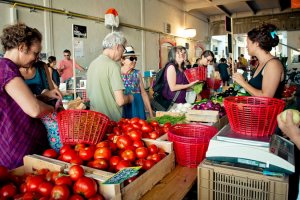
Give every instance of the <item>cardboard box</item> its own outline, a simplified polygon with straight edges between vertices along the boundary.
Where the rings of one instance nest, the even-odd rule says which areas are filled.
[[[95,179],[99,181],[99,189],[100,193],[104,196],[106,200],[110,199],[113,200],[135,200],[139,199],[165,176],[172,171],[175,167],[175,154],[173,150],[173,143],[166,141],[160,141],[148,139],[143,139],[146,145],[155,144],[169,154],[163,159],[159,162],[155,164],[152,168],[145,172],[136,179],[131,183],[125,186],[122,184],[114,184],[108,185],[100,184],[107,179],[114,175],[113,173],[84,166],[85,171],[91,175]],[[70,164],[65,162],[41,156],[37,155],[33,155],[44,161],[50,162],[60,166],[70,166]]]
[[[198,200],[216,200],[220,199],[224,200],[241,199],[251,199],[268,200],[288,200],[288,176],[280,177],[274,177],[262,175],[261,171],[256,171],[252,169],[248,169],[237,167],[218,164],[215,164],[205,159],[198,167]]]

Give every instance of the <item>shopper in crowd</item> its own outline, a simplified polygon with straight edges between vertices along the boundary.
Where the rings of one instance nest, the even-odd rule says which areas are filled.
[[[46,114],[54,111],[54,108],[37,99],[43,97],[61,99],[62,97],[60,93],[57,89],[45,92],[42,96],[34,96],[34,95],[26,84],[19,70],[20,67],[30,67],[37,59],[41,50],[42,35],[37,29],[31,28],[23,24],[17,24],[4,28],[1,37],[1,41],[4,51],[4,57],[0,59],[0,100],[1,104],[0,109],[0,130],[1,134],[0,143],[1,143],[0,148],[1,152],[0,159],[0,164],[11,169],[15,168],[22,165],[24,156],[28,154],[38,153],[42,153],[43,150],[48,147],[47,133],[41,121],[38,119]]]
[[[90,65],[87,74],[87,94],[90,100],[91,105],[91,109],[105,114],[112,120],[119,121],[122,116],[122,107],[126,104],[131,103],[133,99],[133,95],[125,95],[124,92],[125,87],[122,79],[121,74],[119,62],[125,49],[126,39],[121,32],[114,32],[107,35],[104,39],[102,43],[103,49],[103,53],[94,60]]]
[[[123,118],[129,118],[138,117],[142,119],[146,119],[145,108],[147,109],[151,118],[154,117],[147,92],[145,91],[143,81],[141,74],[139,70],[135,69],[137,60],[137,55],[134,50],[132,46],[126,47],[121,60],[121,73],[125,88],[125,95],[131,94],[134,98],[132,102],[123,106]]]
[[[177,91],[179,91],[178,97],[177,98],[175,102],[178,103],[185,103],[186,90],[199,81],[196,81],[189,83],[184,74],[184,62],[186,59],[186,50],[184,47],[180,46],[176,46],[171,48],[168,55],[168,62],[165,67],[164,80],[165,83],[163,87],[163,91],[162,93],[163,97],[167,99],[172,101],[174,98]]]
[[[199,58],[197,62],[198,66],[207,68],[210,63],[212,63],[214,59],[214,55],[212,51],[208,50],[205,50],[201,55],[200,60]],[[201,93],[197,96],[197,100],[201,100],[203,98],[209,98],[210,94],[210,89],[207,84],[205,84]],[[213,79],[212,81],[214,81]]]
[[[64,59],[59,62],[58,65],[58,71],[60,74],[62,83],[63,82],[69,84],[70,80],[73,76],[73,59],[71,59],[71,54],[70,50],[66,49],[63,53]],[[82,72],[86,70],[81,66],[75,62],[75,68],[76,68]]]
[[[243,76],[239,73],[235,73],[233,76],[233,80],[237,82],[241,86],[250,94],[253,96],[258,96],[273,97],[280,98],[284,85],[284,69],[281,62],[275,57],[270,54],[271,48],[277,46],[279,42],[279,38],[276,32],[276,26],[271,24],[265,24],[258,28],[255,28],[248,32],[247,42],[248,54],[252,56],[257,56],[259,64],[253,76],[247,83]]]
[[[225,58],[221,58],[220,61],[220,63],[218,65],[219,72],[224,86],[228,86],[227,85],[229,79],[229,75],[228,70],[229,72],[229,66],[225,63],[227,62]]]
[[[47,64],[42,61],[37,61],[32,64],[32,66],[26,67],[22,67],[20,68],[20,72],[23,77],[25,80],[25,82],[28,86],[32,92],[33,94],[38,95],[50,90],[50,85],[47,79],[47,74],[46,70],[48,70],[47,67],[45,68],[46,65]]]
[[[53,84],[55,88],[59,88],[60,82],[60,76],[57,70],[56,65],[56,57],[54,56],[49,56],[48,58],[48,62],[47,64],[50,76]]]

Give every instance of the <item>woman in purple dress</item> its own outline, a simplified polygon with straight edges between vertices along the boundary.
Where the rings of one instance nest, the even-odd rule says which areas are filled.
[[[179,94],[175,102],[176,103],[185,103],[186,90],[199,81],[196,81],[189,83],[184,74],[184,62],[186,59],[186,50],[184,47],[180,46],[175,46],[169,51],[168,58],[168,62],[165,67],[166,67],[164,75],[164,81],[168,84],[164,84],[163,91],[163,97],[167,99],[172,101],[175,96],[176,92],[179,91]]]
[[[25,68],[31,66],[37,59],[41,50],[42,34],[36,29],[31,28],[23,24],[15,24],[4,29],[0,39],[5,52],[4,57],[0,59],[0,135],[0,149],[1,153],[0,158],[0,164],[10,169],[12,169],[22,165],[24,156],[28,154],[41,153],[47,146],[47,133],[42,123],[39,118],[50,112],[54,112],[54,108],[37,99],[40,98],[45,99],[62,99],[61,93],[57,89],[46,92],[41,96],[34,96],[25,82],[19,71],[20,66]]]

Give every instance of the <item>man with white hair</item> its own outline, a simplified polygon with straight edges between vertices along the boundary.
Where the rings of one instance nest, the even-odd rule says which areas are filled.
[[[127,42],[126,39],[121,32],[112,32],[107,35],[104,39],[102,43],[103,49],[103,53],[94,60],[90,65],[88,69],[87,76],[87,94],[90,100],[91,106],[91,110],[97,111],[102,113],[106,115],[112,120],[119,121],[122,115],[122,106],[126,104],[131,103],[133,99],[133,95],[124,95],[124,90],[125,88],[121,77],[120,66],[119,62],[125,49],[125,46]]]

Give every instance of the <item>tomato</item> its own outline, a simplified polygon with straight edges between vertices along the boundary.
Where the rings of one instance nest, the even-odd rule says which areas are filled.
[[[159,123],[155,120],[154,120],[150,122],[150,125],[153,127],[158,127],[159,125]]]
[[[92,161],[91,161],[90,165],[92,165],[90,166],[97,169],[106,170],[109,166],[109,164],[107,160],[102,158],[98,158],[100,159],[96,159]]]
[[[51,171],[53,172],[50,171],[46,176],[46,180],[48,181],[52,180],[50,181],[55,182],[57,178],[61,175],[59,171]]]
[[[41,198],[41,194],[40,194],[36,192],[26,192],[21,199],[22,200],[31,200],[40,199]]]
[[[156,139],[160,136],[158,131],[153,131],[149,133],[148,134],[150,139]]]
[[[32,192],[36,192],[38,191],[38,187],[43,181],[44,183],[44,178],[43,180],[42,176],[38,175],[34,175],[29,177],[26,179],[26,185],[27,191]]]
[[[109,161],[110,167],[111,165],[114,169],[116,167],[118,163],[122,160],[119,156],[112,156],[110,159],[110,163]]]
[[[43,169],[40,169],[36,171],[35,172],[36,175],[41,175],[45,178],[48,172],[50,172],[50,170],[45,168],[41,168]]]
[[[133,128],[136,130],[140,130],[142,126],[143,125],[141,125],[138,123],[132,123]]]
[[[69,199],[70,193],[70,191],[67,185],[58,185],[54,186],[51,192],[51,198],[59,200],[65,200]]]
[[[135,164],[138,166],[143,166],[144,164],[145,159],[139,159],[135,161]]]
[[[73,187],[74,194],[75,193],[80,194],[84,196],[85,198],[89,198],[93,196],[97,193],[98,188],[96,183],[92,178],[84,177],[80,177],[75,183]]]
[[[77,156],[71,160],[70,161],[69,163],[71,164],[75,164],[79,165],[83,164],[83,160],[78,156],[80,155]]]
[[[80,150],[79,153],[79,157],[83,160],[85,161],[90,160],[92,159],[94,155],[94,151],[93,147],[85,147],[85,148]]]
[[[53,149],[46,149],[43,153],[42,155],[46,157],[52,158],[56,159],[58,157],[58,153]]]
[[[123,124],[122,127],[122,129],[124,132],[128,132],[134,129],[132,125],[130,124]]]
[[[109,160],[112,154],[111,149],[108,147],[100,147],[99,149],[98,147],[94,153],[94,159],[99,159],[103,158],[104,159]]]
[[[109,148],[111,149],[112,153],[116,152],[117,151],[117,147],[116,143],[110,142],[109,143]]]
[[[123,160],[127,160],[132,162],[135,161],[136,158],[135,151],[131,150],[126,150],[122,152],[121,155],[121,156]]]
[[[87,200],[105,200],[105,199],[101,194],[97,194],[92,197]]]
[[[71,145],[66,144],[62,146],[60,150],[60,154],[62,154],[66,152],[68,150],[72,149]]]
[[[59,177],[55,180],[55,184],[58,185],[63,185],[72,186],[73,182],[71,178],[69,177],[71,176],[63,175]]]
[[[79,143],[80,144],[76,144],[74,148],[76,152],[77,151],[81,151],[80,150],[85,148],[86,147],[85,144]]]
[[[163,127],[162,130],[163,133],[167,133],[169,131],[169,127]]]
[[[71,160],[76,158],[78,155],[76,151],[72,149],[68,149],[70,150],[66,150],[62,155],[62,160],[66,162],[70,162]]]
[[[27,192],[27,188],[26,183],[22,183],[19,188],[19,191],[22,193],[26,193]]]
[[[158,148],[155,144],[152,144],[148,146],[148,148],[149,154],[153,154],[158,152],[159,149]]]
[[[1,199],[4,198],[2,199],[7,199],[12,197],[16,195],[17,193],[17,189],[15,185],[11,183],[8,184],[3,186],[0,191],[0,195]]]
[[[69,200],[84,200],[84,199],[81,195],[77,194],[73,194],[70,198]]]
[[[130,123],[132,124],[136,123],[140,123],[139,122],[140,119],[138,117],[134,117],[130,119]]]
[[[163,153],[159,152],[158,154],[161,158],[162,159],[166,157],[167,156],[166,153]]]
[[[152,160],[145,160],[142,167],[144,170],[148,170],[154,166],[155,164],[156,163]]]
[[[146,125],[143,125],[141,129],[143,131],[141,132],[148,133],[149,133],[153,131],[153,128],[148,124],[144,124]]]
[[[151,160],[152,160],[156,163],[158,163],[161,159],[160,155],[157,153],[155,153],[151,155]]]
[[[133,146],[136,148],[145,146],[143,141],[141,140],[137,140],[133,141],[132,147]]]
[[[164,127],[169,128],[173,125],[169,122],[166,122],[163,126]]]
[[[9,176],[9,172],[7,168],[3,166],[0,166],[0,181],[2,181],[6,180]]]
[[[141,158],[146,158],[148,155],[148,149],[145,147],[139,147],[135,150],[136,156],[136,157],[140,159]]]
[[[109,147],[109,141],[107,140],[103,141],[102,141],[97,144],[96,143],[96,148],[105,147]]]
[[[146,121],[142,119],[140,119],[139,122],[139,124],[143,125],[141,126],[148,125],[147,121]]]
[[[134,141],[139,140],[141,140],[142,136],[142,132],[138,130],[130,130],[132,131],[128,132],[129,137]]]
[[[122,160],[117,164],[116,169],[118,171],[119,171],[124,168],[129,167],[131,167],[132,166],[130,161],[126,160]]]
[[[38,188],[38,191],[41,195],[46,196],[50,196],[51,194],[51,192],[53,188],[54,187],[52,183],[44,181],[44,182],[41,183]]]
[[[109,134],[108,136],[108,140],[114,143],[116,143],[117,137],[117,135],[115,134]]]
[[[116,143],[118,148],[123,149],[126,147],[131,145],[132,143],[132,141],[130,137],[126,135],[121,135],[123,136],[119,136],[117,139],[117,142]]]
[[[75,181],[82,177],[82,175],[83,177],[85,173],[83,167],[82,167],[79,165],[74,165],[72,166],[71,166],[68,173],[70,177],[73,181]]]
[[[121,128],[115,127],[113,129],[113,133],[116,135],[122,135],[122,133],[120,129]]]

